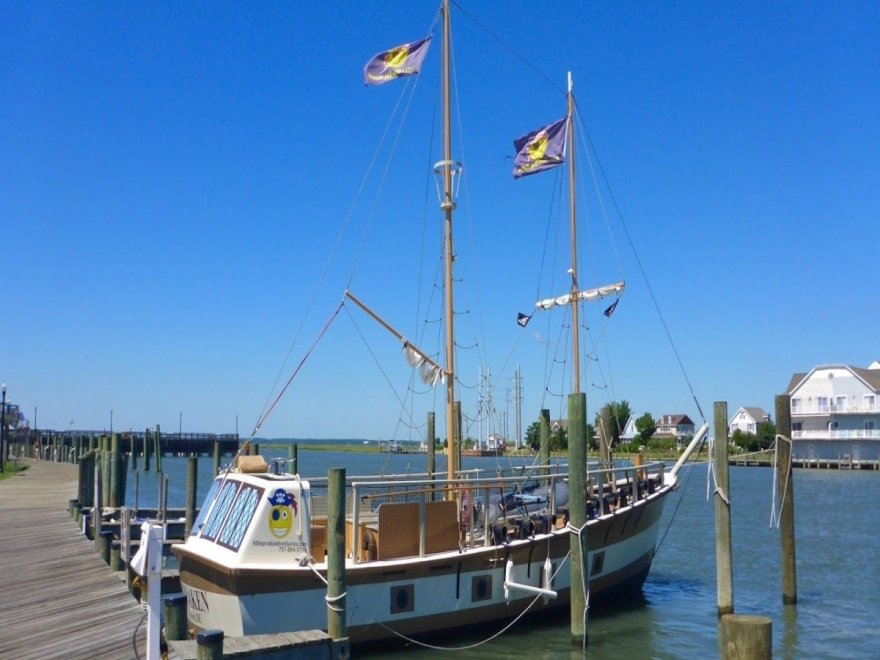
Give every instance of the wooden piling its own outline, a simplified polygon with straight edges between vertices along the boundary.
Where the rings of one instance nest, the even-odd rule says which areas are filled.
[[[539,419],[540,454],[540,464],[544,466],[548,466],[550,457],[550,409],[541,409]]]
[[[197,488],[197,479],[198,457],[189,457],[187,465],[186,497],[185,502],[185,511],[184,538],[188,537],[191,532],[195,517]]]
[[[156,469],[157,472],[162,472],[162,457],[161,434],[160,425],[157,423],[154,435],[155,445]]]
[[[719,617],[734,613],[733,573],[731,534],[728,444],[727,402],[714,402],[714,453],[713,457],[716,488],[714,496],[715,510],[716,566],[717,596],[717,611]]]
[[[720,618],[719,629],[719,637],[721,649],[721,657],[725,660],[769,660],[772,656],[772,622],[770,618],[761,616],[734,614],[726,614]]]
[[[100,506],[105,507],[110,506],[110,501],[112,489],[111,486],[111,447],[110,438],[106,436],[101,436],[100,441],[101,450],[99,455],[101,464],[102,490],[102,497],[100,501]]]
[[[213,467],[212,478],[218,474],[220,469],[220,456],[221,454],[219,441],[214,441],[213,450]]]
[[[345,562],[345,494],[346,470],[342,468],[330,468],[328,475],[328,498],[327,502],[328,518],[327,541],[327,631],[331,638],[335,640],[347,637],[345,602],[346,583]]]
[[[144,471],[149,473],[150,469],[152,448],[152,435],[149,429],[146,428],[144,438]]]
[[[568,436],[569,486],[569,521],[574,528],[581,529],[586,523],[586,497],[585,482],[586,446],[586,395],[582,393],[573,393],[568,396],[568,417],[569,423]],[[589,582],[588,549],[586,545],[587,534],[585,529],[583,535],[570,534],[570,621],[571,641],[573,645],[585,645],[588,640],[586,598]]]
[[[779,476],[778,485],[781,494],[780,503],[779,522],[781,549],[783,600],[784,606],[797,604],[796,563],[795,540],[793,476],[791,458],[792,451],[791,440],[791,412],[789,395],[777,395],[775,399],[775,407],[777,431],[777,450]]]
[[[223,656],[223,646],[224,634],[222,630],[214,629],[200,631],[196,636],[197,648],[197,660],[222,660]]]
[[[137,435],[132,433],[131,436],[130,446],[131,460],[131,469],[136,472],[138,465],[138,448],[137,450],[138,439]]]
[[[430,410],[427,414],[426,453],[427,451],[427,472],[430,478],[433,479],[436,467],[435,458],[435,412]]]
[[[164,596],[163,601],[164,606],[165,636],[166,640],[173,641],[184,640],[188,638],[188,627],[186,607],[186,596],[182,593],[177,593]]]
[[[82,508],[89,508],[95,505],[93,497],[94,493],[93,487],[94,481],[95,459],[95,454],[94,450],[88,450],[80,459],[78,469],[79,476],[78,487],[78,499]]]

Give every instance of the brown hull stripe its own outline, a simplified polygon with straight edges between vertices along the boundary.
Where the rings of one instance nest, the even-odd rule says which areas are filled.
[[[390,579],[416,579],[458,573],[467,573],[503,566],[509,555],[517,565],[527,563],[530,553],[534,557],[544,557],[548,552],[552,562],[560,560],[570,551],[570,534],[557,533],[525,542],[514,542],[506,546],[494,546],[477,552],[471,551],[456,556],[450,555],[442,559],[435,556],[412,560],[404,566],[393,563],[370,562],[346,566],[346,583],[351,586],[384,582]],[[208,592],[228,595],[270,593],[321,588],[323,584],[311,569],[292,563],[286,568],[241,568],[229,567],[210,560],[187,549],[186,545],[178,545],[172,549],[178,557],[181,582],[188,586]],[[657,522],[662,512],[666,491],[658,493],[653,497],[589,527],[589,546],[591,551],[607,549],[640,533]],[[594,589],[600,589],[605,581],[616,582],[617,578],[609,575],[593,582]]]

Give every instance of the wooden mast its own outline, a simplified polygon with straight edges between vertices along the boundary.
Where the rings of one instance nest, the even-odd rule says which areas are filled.
[[[568,127],[567,144],[568,148],[570,196],[571,284],[571,305],[573,378],[572,391],[568,399],[568,449],[569,471],[569,524],[579,532],[570,536],[570,628],[572,644],[585,644],[588,637],[586,624],[588,615],[587,596],[589,592],[590,568],[588,562],[588,543],[586,505],[586,395],[580,391],[579,324],[579,307],[580,293],[578,289],[577,264],[574,140],[574,109],[572,76],[569,71],[567,101]]]
[[[446,422],[447,444],[447,475],[449,479],[454,479],[456,468],[456,428],[454,406],[455,397],[454,342],[454,320],[452,263],[453,257],[452,228],[452,216],[455,205],[453,194],[451,140],[450,62],[450,24],[448,0],[443,0],[441,9],[443,20],[443,96],[444,152],[443,174],[444,194],[440,205],[445,215],[445,251],[444,305],[446,356]]]
[[[580,393],[579,323],[578,270],[576,232],[576,218],[574,138],[573,103],[573,85],[570,71],[568,77],[567,109],[568,121],[568,133],[567,138],[569,152],[568,156],[569,162],[570,247],[571,253],[571,312],[572,334],[572,360],[573,364],[572,387],[572,393]]]

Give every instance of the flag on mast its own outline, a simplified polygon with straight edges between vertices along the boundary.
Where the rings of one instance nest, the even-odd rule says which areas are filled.
[[[421,65],[427,53],[431,40],[430,36],[425,39],[401,45],[375,55],[364,67],[364,85],[378,85],[386,83],[399,77],[414,75],[419,73]]]
[[[567,117],[513,140],[516,151],[513,173],[514,179],[540,172],[564,163],[567,131]]]

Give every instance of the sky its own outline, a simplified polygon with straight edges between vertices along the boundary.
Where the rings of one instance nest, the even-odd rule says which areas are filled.
[[[395,340],[350,303],[334,315],[346,286],[427,352],[441,351],[437,285],[442,225],[430,166],[441,159],[437,2],[48,2],[8,3],[0,20],[0,214],[4,316],[0,326],[0,377],[32,425],[56,429],[133,429],[250,434],[293,373],[291,385],[256,432],[259,437],[410,439],[422,437],[427,410],[436,410],[439,437],[444,437],[442,392],[413,381]],[[601,316],[606,303],[585,305],[584,377],[589,419],[608,400],[627,400],[635,414],[684,414],[711,422],[713,401],[771,410],[793,374],[826,363],[865,367],[880,357],[880,298],[876,261],[880,236],[880,6],[875,2],[460,2],[453,7],[453,156],[465,165],[454,223],[459,394],[470,437],[489,432],[478,423],[480,373],[491,374],[495,429],[515,433],[514,371],[522,373],[522,431],[544,406],[563,418],[571,367],[558,343],[561,313],[537,313],[525,330],[515,323],[517,312],[532,313],[535,299],[563,294],[568,288],[567,169],[512,180],[513,139],[564,116],[566,73],[571,70],[579,116],[576,132],[579,279],[583,288],[625,279],[628,286],[611,318]],[[373,54],[431,33],[435,37],[420,75],[375,87],[364,87],[361,70]]]

